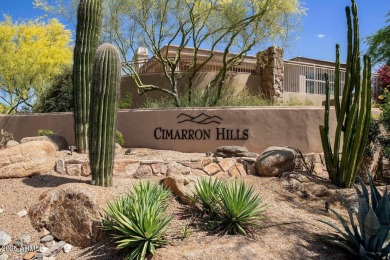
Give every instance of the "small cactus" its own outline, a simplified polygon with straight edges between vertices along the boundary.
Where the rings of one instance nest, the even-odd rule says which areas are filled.
[[[89,148],[90,165],[92,173],[92,177],[96,185],[103,186],[111,186],[112,182],[113,160],[114,160],[116,128],[116,116],[118,107],[121,73],[121,65],[119,53],[116,47],[110,44],[102,44],[96,51],[94,62],[92,82],[91,105]]]
[[[76,145],[78,152],[85,153],[88,151],[88,131],[90,107],[91,86],[93,59],[96,49],[99,44],[102,24],[102,0],[80,0],[78,8],[76,40],[74,52],[73,80],[74,98],[75,131]]]

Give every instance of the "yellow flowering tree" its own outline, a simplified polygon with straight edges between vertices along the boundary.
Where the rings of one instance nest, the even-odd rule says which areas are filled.
[[[22,109],[31,110],[36,99],[50,83],[55,76],[61,74],[64,68],[70,65],[72,61],[72,50],[70,46],[71,38],[71,32],[65,29],[65,27],[54,18],[46,23],[38,20],[22,22],[13,22],[10,17],[5,17],[5,21],[0,23],[0,101],[3,112],[7,114],[20,111]]]

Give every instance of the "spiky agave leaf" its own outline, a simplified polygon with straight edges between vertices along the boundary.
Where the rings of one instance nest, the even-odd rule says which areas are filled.
[[[109,202],[104,210],[105,214],[102,218],[103,226],[103,230],[109,232],[117,245],[118,249],[130,248],[133,251],[124,259],[143,259],[148,252],[154,254],[156,247],[160,247],[168,242],[163,239],[164,229],[171,220],[172,216],[164,217],[167,206],[166,201],[169,196],[164,188],[150,185],[150,183],[141,183],[138,185],[134,186],[134,190],[112,202]]]
[[[215,178],[214,180],[211,178],[200,178],[202,179],[198,180],[197,184],[195,185],[196,197],[200,203],[203,211],[208,214],[215,215],[218,210],[218,205],[217,201],[219,200],[219,195],[222,184],[222,183],[219,179]]]
[[[221,210],[218,214],[218,218],[220,218],[220,222],[226,232],[233,234],[240,233],[238,234],[247,235],[246,229],[247,230],[249,226],[257,225],[257,221],[265,218],[263,214],[264,210],[264,205],[261,205],[261,199],[258,195],[254,195],[253,187],[246,188],[245,182],[241,182],[238,186],[237,180],[233,183],[225,185],[221,187],[221,194],[219,202]]]

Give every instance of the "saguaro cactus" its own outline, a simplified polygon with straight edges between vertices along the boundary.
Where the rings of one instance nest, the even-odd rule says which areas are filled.
[[[121,65],[119,53],[116,47],[110,44],[103,44],[97,49],[94,60],[92,83],[91,112],[90,123],[89,150],[90,164],[92,173],[92,177],[96,185],[103,186],[112,186],[112,178],[114,151],[116,128],[116,115],[118,106],[120,81],[121,77]]]
[[[348,30],[348,48],[345,81],[344,87],[342,91],[342,101],[339,100],[340,86],[340,69],[339,48],[336,44],[336,62],[334,88],[335,111],[337,120],[337,125],[335,134],[333,150],[332,150],[329,133],[330,93],[330,89],[328,77],[326,74],[326,93],[325,116],[324,125],[320,125],[320,132],[325,159],[330,178],[332,182],[341,187],[350,187],[355,180],[360,166],[367,141],[371,114],[371,66],[370,59],[364,55],[364,61],[363,78],[361,74],[361,65],[359,45],[359,29],[356,2],[352,0],[352,7],[353,23],[351,17],[351,8],[346,6],[346,11]],[[343,138],[340,137],[343,132]]]
[[[93,59],[96,49],[99,43],[102,24],[102,0],[80,0],[78,8],[76,42],[74,52],[73,79],[74,99],[75,131],[76,145],[79,152],[84,153],[88,151],[88,134],[90,102],[91,82]]]

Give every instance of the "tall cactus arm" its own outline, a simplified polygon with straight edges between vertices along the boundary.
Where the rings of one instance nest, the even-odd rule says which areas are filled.
[[[351,168],[350,171],[353,174],[347,179],[347,183],[351,184],[352,181],[356,178],[363,156],[365,150],[368,137],[370,121],[371,119],[371,76],[370,78],[371,70],[371,64],[370,59],[366,56],[364,56],[364,68],[363,73],[362,92],[362,96],[360,106],[361,112],[359,113],[359,117],[357,125],[357,129],[356,134],[357,140],[355,140],[354,145],[353,151],[356,151],[356,157],[353,158],[357,161],[352,161],[350,165]]]
[[[334,100],[335,106],[336,116],[337,120],[340,116],[340,97],[339,99],[340,93],[340,49],[339,44],[336,44],[336,65],[335,70],[334,89]]]
[[[77,149],[81,153],[86,153],[88,150],[88,140],[89,122],[90,104],[92,68],[94,54],[99,43],[102,23],[102,0],[81,0],[79,4],[78,9],[76,36],[76,40],[74,52],[73,79],[74,98],[75,110],[74,114],[75,120],[75,136]]]

